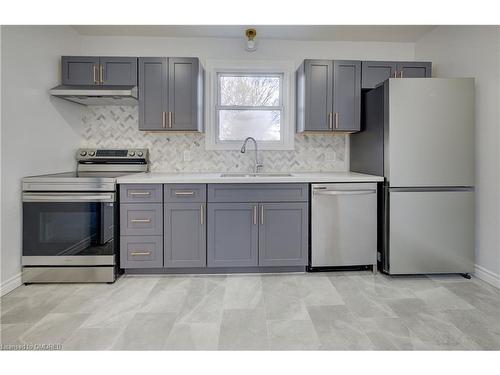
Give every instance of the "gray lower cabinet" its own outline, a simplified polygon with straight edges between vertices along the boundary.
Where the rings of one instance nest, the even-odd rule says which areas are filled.
[[[209,203],[207,216],[208,230],[207,263],[208,267],[225,267],[254,266],[258,265],[258,203]]]
[[[120,236],[120,268],[161,268],[163,265],[163,236]]]
[[[198,58],[156,57],[144,57],[139,59],[139,130],[186,131],[203,131],[203,70]]]
[[[206,267],[206,203],[174,203],[166,202],[164,208],[164,261],[163,266],[167,268],[182,267]]]
[[[287,203],[266,203],[260,204],[259,245],[259,265],[264,266],[298,266],[307,265],[308,259],[308,203],[301,202],[299,203],[285,202]]]
[[[336,131],[353,132],[360,130],[361,77],[361,61],[323,60],[305,60],[297,72],[297,132],[313,131],[332,132]]]
[[[372,89],[389,78],[429,78],[432,74],[432,62],[407,62],[385,61],[363,61],[362,64],[362,82],[361,80],[362,89]]]

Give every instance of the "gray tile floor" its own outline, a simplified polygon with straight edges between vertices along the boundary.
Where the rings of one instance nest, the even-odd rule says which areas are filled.
[[[100,284],[33,285],[21,287],[1,298],[1,341],[3,345],[10,344],[62,344],[63,350],[99,350],[103,349],[128,350],[244,350],[464,350],[500,350],[500,291],[478,280],[466,280],[459,276],[409,277],[394,277],[366,272],[341,273],[196,276],[123,276],[114,285]]]

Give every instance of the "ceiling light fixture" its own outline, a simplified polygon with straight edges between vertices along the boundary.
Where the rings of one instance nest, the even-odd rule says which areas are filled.
[[[252,52],[256,51],[257,47],[257,45],[255,39],[255,38],[257,34],[256,30],[252,28],[250,28],[246,30],[245,33],[247,39],[245,48],[247,52]]]

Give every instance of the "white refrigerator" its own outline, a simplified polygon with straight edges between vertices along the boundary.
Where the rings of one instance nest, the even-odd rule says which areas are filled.
[[[474,265],[474,237],[475,233],[474,206],[474,79],[470,78],[401,78],[388,80],[378,87],[363,94],[362,131],[350,136],[351,171],[383,175],[385,180],[379,199],[382,207],[379,223],[379,259],[385,272],[396,274],[472,273]]]

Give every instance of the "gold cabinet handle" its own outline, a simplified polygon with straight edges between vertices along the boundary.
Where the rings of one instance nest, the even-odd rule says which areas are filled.
[[[129,254],[132,256],[142,256],[151,255],[151,252],[149,251],[134,251]]]
[[[200,207],[200,225],[204,225],[204,206],[203,203]]]
[[[253,209],[253,224],[256,225],[257,225],[257,206],[254,206]]]
[[[261,225],[264,225],[264,205],[261,205]]]
[[[332,129],[332,113],[330,113],[332,112],[328,113],[328,123],[329,129]]]
[[[335,129],[338,129],[339,125],[339,113],[337,112],[335,112]]]
[[[168,127],[171,128],[172,128],[172,112],[168,112]]]
[[[195,194],[195,192],[193,191],[175,191],[174,195],[175,194],[177,196],[191,196]]]
[[[149,219],[131,219],[130,222],[133,223],[149,223],[151,222],[151,218],[147,218]]]
[[[100,83],[103,84],[104,84],[104,76],[103,65],[100,65],[99,67],[99,71]]]
[[[98,84],[99,82],[97,78],[97,66],[93,65],[93,79],[95,84]]]
[[[151,192],[130,192],[130,195],[133,196],[150,196],[151,194]]]

